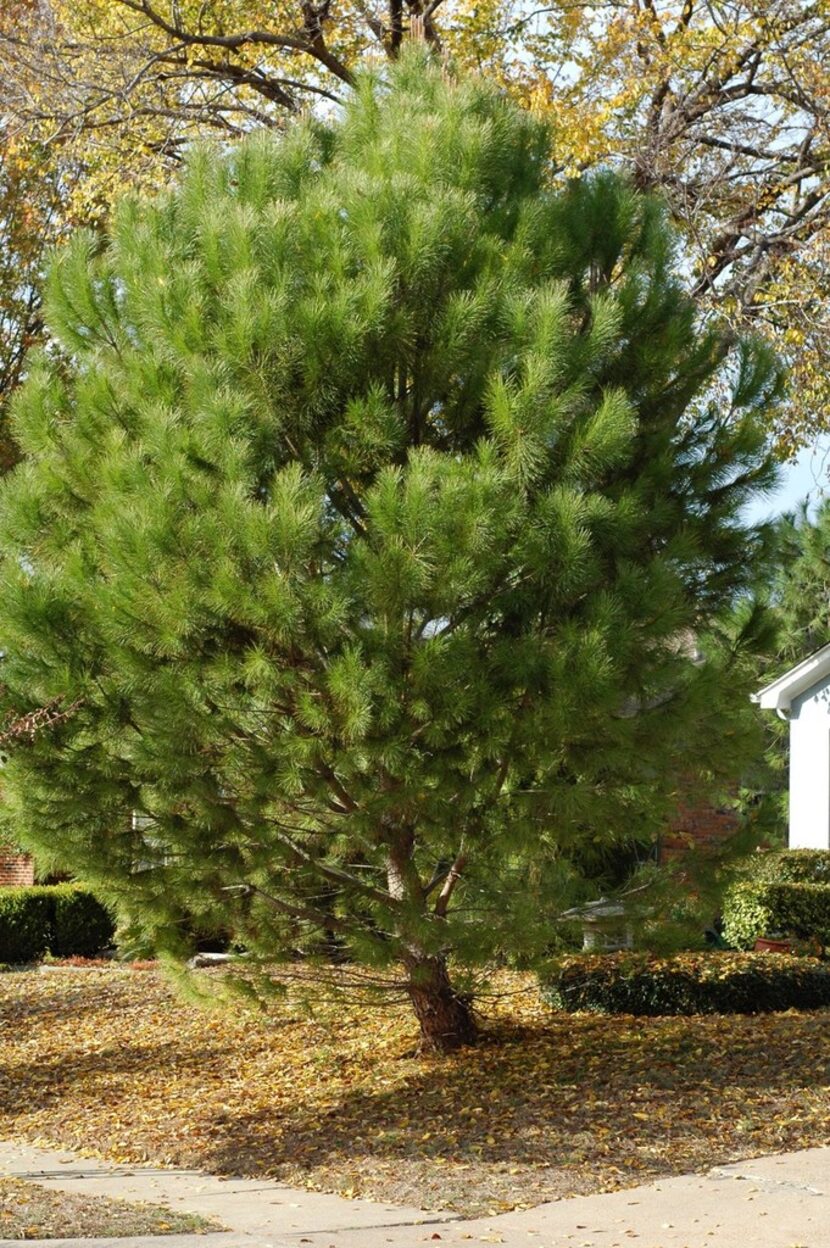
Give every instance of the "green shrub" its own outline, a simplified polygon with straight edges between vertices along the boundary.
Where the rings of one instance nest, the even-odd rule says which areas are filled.
[[[57,956],[89,956],[97,952],[111,940],[114,930],[114,923],[108,911],[92,894],[81,886],[69,885],[0,888],[0,963],[18,964],[36,961],[48,951]]]
[[[797,883],[830,884],[830,850],[806,849],[757,852],[742,860],[737,869],[743,875],[754,879],[776,881],[784,883]]]
[[[542,984],[542,995],[549,1005],[566,1012],[623,1013],[649,1016],[718,1013],[758,1013],[791,1009],[814,1009],[830,1005],[830,970],[818,959],[783,955],[710,952],[660,958],[643,954],[577,955],[559,960]]]
[[[0,963],[24,963],[37,960],[48,950],[51,940],[54,909],[53,888],[31,886],[27,887],[7,887],[0,889]]]
[[[754,855],[738,868],[735,878],[726,891],[723,902],[724,936],[728,943],[742,949],[751,949],[757,937],[775,933],[791,935],[804,939],[816,938],[822,945],[830,944],[830,850],[794,850]]]
[[[80,956],[89,957],[99,952],[112,941],[115,929],[113,918],[108,909],[92,893],[77,885],[65,884],[54,888],[54,910],[53,929],[50,951],[55,957]]]

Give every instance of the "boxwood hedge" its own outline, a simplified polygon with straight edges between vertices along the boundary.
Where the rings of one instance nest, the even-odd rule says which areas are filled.
[[[115,926],[112,914],[93,893],[84,888],[70,884],[55,886],[54,891],[54,913],[52,939],[49,947],[52,954],[57,957],[80,956],[89,957],[98,953],[113,941]]]
[[[52,934],[54,910],[53,888],[36,887],[6,887],[0,890],[0,963],[24,963],[37,960],[48,950]]]
[[[19,964],[36,961],[48,952],[56,956],[90,956],[98,952],[111,941],[114,931],[113,918],[104,905],[90,892],[81,885],[63,884],[55,886],[11,887],[0,889],[0,963]]]
[[[759,1013],[795,1009],[812,1009],[830,1006],[830,968],[817,958],[772,954],[709,952],[659,957],[643,954],[574,955],[560,959],[542,979],[542,996],[552,1007],[568,1012],[620,1013],[649,1016],[721,1013]]]
[[[805,939],[816,939],[823,945],[830,944],[830,850],[793,850],[753,855],[742,864],[724,895],[723,908],[723,934],[728,943],[742,949],[751,949],[757,937],[777,933]]]

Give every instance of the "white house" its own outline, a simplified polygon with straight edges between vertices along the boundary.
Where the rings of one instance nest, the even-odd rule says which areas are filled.
[[[830,849],[830,645],[827,645],[754,694],[751,699],[764,709],[773,709],[790,724],[789,848]]]

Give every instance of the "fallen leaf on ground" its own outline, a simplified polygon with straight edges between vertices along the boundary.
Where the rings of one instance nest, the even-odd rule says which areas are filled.
[[[747,1016],[646,1019],[556,1015],[541,1004],[533,977],[504,973],[496,985],[499,995],[481,1002],[485,1018],[482,1044],[448,1057],[416,1056],[416,1027],[407,1010],[338,1003],[309,1019],[284,1000],[265,1016],[240,1009],[207,1012],[180,1000],[158,971],[111,967],[84,970],[0,974],[0,1135],[116,1159],[257,1177],[266,1176],[300,1187],[478,1215],[507,1207],[523,1208],[566,1195],[631,1186],[660,1175],[700,1170],[745,1157],[830,1143],[830,1018],[826,1012]]]

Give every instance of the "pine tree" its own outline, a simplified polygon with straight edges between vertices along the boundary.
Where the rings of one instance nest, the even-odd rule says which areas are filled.
[[[738,519],[743,503],[774,478],[762,425],[781,388],[777,367],[764,348],[701,325],[673,267],[673,240],[660,205],[609,174],[549,189],[549,128],[479,81],[457,81],[413,50],[391,69],[361,79],[343,114],[191,157],[180,184],[157,200],[122,203],[105,246],[81,233],[53,265],[46,309],[55,346],[39,360],[15,407],[16,432],[26,457],[2,491],[3,588],[0,603],[7,809],[30,843],[104,890],[161,950],[183,954],[187,925],[222,923],[254,954],[274,960],[290,948],[309,955],[334,941],[347,958],[401,973],[427,1045],[448,1050],[476,1035],[469,999],[452,975],[513,948],[536,953],[552,939],[539,881],[560,883],[581,851],[655,826],[670,807],[676,775],[721,774],[732,758],[724,717],[746,694],[729,683],[734,647],[717,646],[715,624],[753,574],[764,542]]]
[[[812,514],[806,500],[793,514],[783,516],[776,527],[777,551],[775,572],[770,595],[779,629],[779,659],[781,664],[798,662],[830,641],[830,501],[824,499]]]

